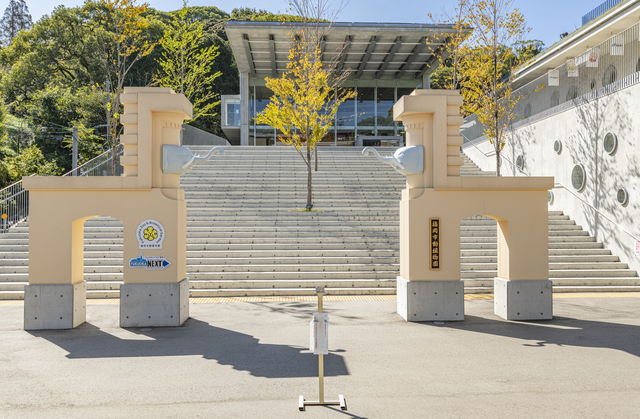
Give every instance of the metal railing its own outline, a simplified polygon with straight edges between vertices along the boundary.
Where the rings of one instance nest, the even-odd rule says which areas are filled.
[[[22,180],[1,190],[0,191],[0,209],[2,216],[2,222],[0,230],[3,233],[7,231],[9,227],[25,220],[28,216],[29,202],[28,190],[23,189]]]
[[[607,0],[588,13],[582,17],[582,24],[583,26],[592,20],[596,18],[601,15],[614,6],[618,4],[624,0]]]
[[[8,232],[10,227],[26,220],[29,214],[29,191],[23,188],[22,180],[19,181],[0,190],[0,214],[6,214],[6,218],[0,219],[0,233],[4,233]],[[112,149],[109,150],[62,176],[73,176],[73,172],[76,172],[76,176],[112,176],[113,171],[111,158],[112,154]],[[120,143],[116,148],[117,167],[115,176],[120,176],[123,171],[119,161],[123,151],[123,147]]]
[[[640,240],[637,236],[632,233],[627,229],[615,221],[606,214],[584,199],[562,183],[555,181],[553,189],[564,189],[572,195],[592,211],[598,214],[612,224],[616,228],[635,240]],[[481,150],[473,141],[469,140],[466,136],[463,135],[463,144],[465,140],[479,152],[483,154],[486,157],[490,157],[490,155]],[[501,154],[501,160],[506,160],[516,170],[528,177],[530,177],[530,175],[517,167],[514,163],[505,156]]]
[[[617,90],[608,88],[616,83],[640,71],[640,48],[639,44],[640,24],[636,24],[581,54],[524,86],[515,90],[513,95],[521,97],[514,112],[517,116],[513,127],[527,123],[526,119],[554,108],[564,109],[563,104],[571,104],[580,105]]]
[[[68,176],[121,176],[123,173],[123,166],[120,165],[120,158],[123,152],[123,145],[119,143],[116,147],[116,173],[113,175],[112,154],[112,149],[111,148],[105,152],[72,170],[62,175],[63,177]]]
[[[592,101],[640,82],[640,45],[638,41],[640,33],[640,24],[636,24],[592,48],[514,91],[514,96],[521,96],[513,112],[515,116],[510,128],[515,129]],[[484,126],[478,125],[468,131],[471,141],[484,136]],[[465,119],[466,123],[478,118],[471,115]],[[550,85],[552,80],[558,85]]]

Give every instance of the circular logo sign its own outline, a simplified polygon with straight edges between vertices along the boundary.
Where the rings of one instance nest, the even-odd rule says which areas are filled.
[[[162,249],[162,243],[165,237],[165,231],[163,226],[158,220],[148,219],[139,224],[136,231],[136,235],[139,245],[139,249]]]

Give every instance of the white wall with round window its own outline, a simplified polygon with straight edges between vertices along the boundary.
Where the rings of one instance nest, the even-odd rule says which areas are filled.
[[[580,192],[584,189],[586,182],[586,173],[583,164],[578,164],[573,167],[571,177],[571,181],[573,188]]]
[[[604,138],[603,145],[604,150],[610,155],[614,155],[616,153],[618,144],[618,140],[616,135],[610,132],[608,132],[605,136]]]
[[[562,143],[560,140],[556,140],[554,143],[554,150],[557,154],[561,154],[562,148]]]
[[[626,206],[628,203],[628,198],[629,200],[628,194],[625,188],[619,188],[617,191],[617,200],[622,206]]]

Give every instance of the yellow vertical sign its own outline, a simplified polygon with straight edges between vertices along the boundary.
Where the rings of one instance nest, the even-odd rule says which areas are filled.
[[[440,270],[441,265],[440,252],[440,218],[430,218],[430,235],[431,233],[430,242],[430,270]]]

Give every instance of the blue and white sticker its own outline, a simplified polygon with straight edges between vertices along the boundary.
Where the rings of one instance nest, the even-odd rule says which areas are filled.
[[[171,266],[171,262],[166,259],[166,256],[144,256],[141,252],[139,257],[130,260],[129,265],[130,268],[143,268],[146,270],[164,270],[170,266]]]

